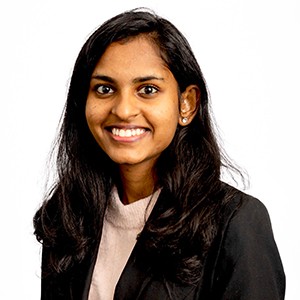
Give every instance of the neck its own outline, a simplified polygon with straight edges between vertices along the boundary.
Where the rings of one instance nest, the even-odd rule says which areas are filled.
[[[121,180],[120,185],[118,188],[120,196],[120,198],[124,204],[128,204],[144,198],[150,195],[154,192],[155,180],[153,175],[152,166],[147,167],[143,166],[131,165],[119,165],[120,176]]]

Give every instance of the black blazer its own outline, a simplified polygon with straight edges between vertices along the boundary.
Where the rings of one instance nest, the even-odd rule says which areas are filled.
[[[154,300],[173,299],[226,300],[275,300],[284,299],[285,287],[285,277],[282,264],[273,235],[268,212],[260,201],[237,190],[236,195],[229,204],[222,219],[219,232],[210,250],[204,267],[202,280],[195,286],[178,284],[170,282],[163,282],[141,268],[141,262],[137,263],[136,258],[140,252],[139,242],[137,242],[116,286],[114,300]],[[42,279],[42,285],[41,300],[87,300],[91,280],[96,259],[97,249],[79,265],[75,266],[67,273],[57,276],[49,276]],[[162,191],[150,217],[157,212],[166,199],[166,195]],[[50,256],[49,250],[43,248],[42,268],[46,266]]]

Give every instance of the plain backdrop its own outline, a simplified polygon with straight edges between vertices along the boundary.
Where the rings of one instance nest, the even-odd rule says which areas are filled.
[[[287,277],[287,288],[286,299],[293,300],[298,298],[300,241],[299,232],[299,177],[300,83],[300,48],[299,44],[300,16],[299,2],[295,0],[226,0],[172,1],[152,0],[68,1],[12,0],[0,3],[0,81],[1,109],[0,128],[1,132],[0,165],[1,203],[0,216],[1,244],[0,267],[1,276],[0,299],[39,299],[40,289],[40,263],[41,247],[35,240],[33,235],[32,218],[42,199],[46,174],[46,162],[64,104],[74,61],[82,45],[90,33],[105,20],[125,10],[142,6],[148,7],[175,24],[189,40],[207,81],[211,96],[214,113],[228,154],[242,167],[248,171],[251,185],[246,192],[258,197],[267,207],[270,214],[276,241],[281,254]]]

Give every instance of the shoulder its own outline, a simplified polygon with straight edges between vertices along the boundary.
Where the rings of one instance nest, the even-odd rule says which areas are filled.
[[[265,205],[258,199],[241,191],[227,185],[226,189],[230,191],[231,196],[230,200],[225,206],[223,212],[223,225],[225,230],[231,229],[232,230],[241,230],[244,228],[251,227],[248,229],[256,230],[256,229],[261,231],[267,227],[271,230],[271,223],[269,214],[267,209]]]
[[[216,256],[214,273],[215,279],[215,283],[220,291],[230,299],[282,299],[285,287],[285,277],[280,257],[274,237],[270,219],[268,212],[264,204],[260,200],[228,186],[231,190],[232,198],[227,204],[225,208],[219,234],[215,246],[215,254]]]
[[[257,252],[270,251],[277,248],[274,237],[270,217],[267,208],[261,201],[256,198],[238,190],[231,188],[234,191],[233,196],[226,206],[222,218],[222,223],[220,233],[222,246],[226,251],[228,255],[232,257],[232,259],[239,259],[243,253],[243,255],[255,255]]]

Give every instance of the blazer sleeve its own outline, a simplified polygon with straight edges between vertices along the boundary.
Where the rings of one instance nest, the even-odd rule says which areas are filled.
[[[284,299],[285,289],[285,277],[282,264],[274,238],[268,213],[264,205],[258,200],[247,195],[240,207],[232,215],[229,219],[225,228],[221,245],[219,251],[219,257],[215,274],[214,299],[231,300],[277,300]]]

